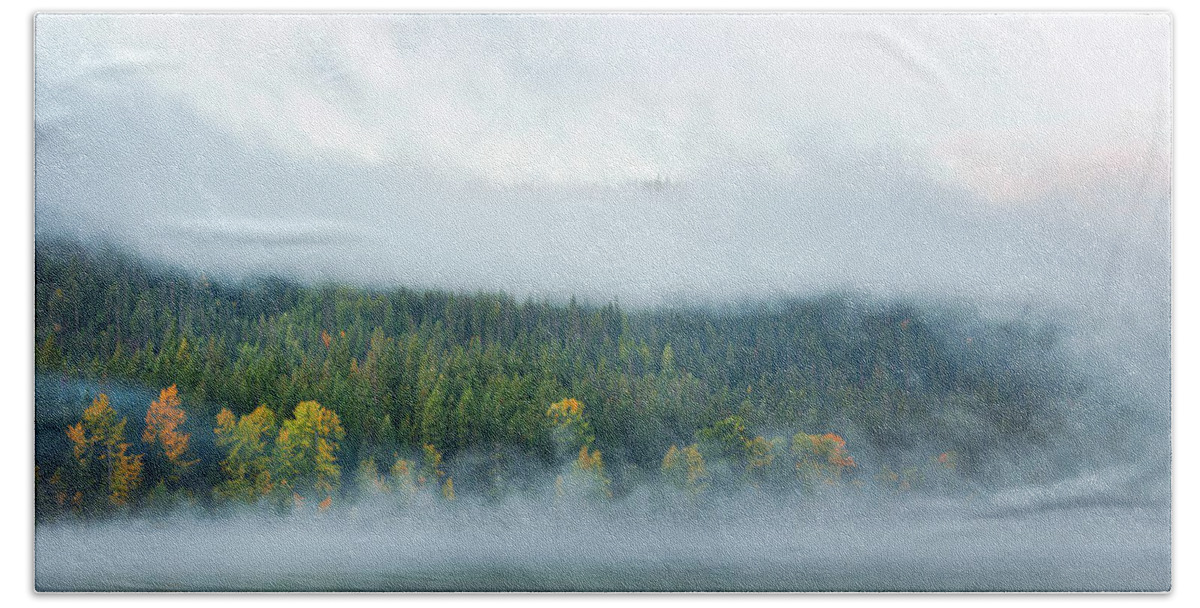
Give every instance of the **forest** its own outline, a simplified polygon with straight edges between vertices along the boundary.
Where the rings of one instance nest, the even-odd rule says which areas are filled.
[[[733,492],[819,496],[833,488],[948,491],[987,481],[994,453],[1041,449],[1050,443],[1085,386],[1060,349],[1061,333],[1051,322],[989,320],[969,308],[838,293],[752,302],[625,309],[616,302],[581,302],[572,297],[519,300],[503,293],[302,283],[282,278],[220,279],[150,263],[115,248],[52,240],[35,249],[35,366],[38,386],[87,381],[101,390],[73,404],[68,422],[37,412],[36,513],[39,520],[159,512],[185,506],[214,512],[248,504],[279,511],[336,509],[371,496],[449,501],[552,489],[556,496],[608,501],[648,487],[676,495],[685,502]],[[149,387],[157,397],[131,402],[126,386]]]

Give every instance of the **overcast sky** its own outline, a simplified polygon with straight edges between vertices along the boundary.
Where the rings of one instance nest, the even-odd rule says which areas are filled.
[[[685,300],[717,301],[841,288],[1074,305],[1102,300],[1170,308],[1171,21],[1166,15],[792,15],[765,16],[504,16],[464,15],[392,16],[38,16],[36,26],[36,238],[61,234],[120,243],[150,256],[211,273],[239,276],[275,272],[307,279],[509,291],[517,294],[654,304]]]

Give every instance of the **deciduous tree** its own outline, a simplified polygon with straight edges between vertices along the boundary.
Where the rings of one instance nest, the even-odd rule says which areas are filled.
[[[263,404],[250,413],[238,418],[226,407],[217,414],[217,425],[214,429],[217,447],[225,451],[225,457],[220,464],[225,477],[215,490],[218,496],[252,503],[272,492],[275,485],[272,476],[273,463],[271,458],[270,443],[276,432],[276,421],[274,412]]]
[[[340,485],[341,470],[336,458],[336,453],[345,434],[337,414],[314,401],[304,401],[296,406],[292,418],[284,421],[280,429],[275,446],[275,458],[280,478],[287,481],[296,492],[304,491],[323,496],[331,495]]]
[[[186,471],[196,464],[199,460],[186,458],[189,446],[190,434],[180,429],[186,420],[186,414],[181,405],[176,386],[172,384],[169,388],[161,390],[159,399],[151,402],[145,418],[146,426],[142,436],[142,441],[150,445],[153,455],[163,464],[165,481],[170,482],[177,482]]]
[[[109,502],[116,506],[127,505],[133,491],[139,486],[143,463],[143,454],[132,455],[127,452],[132,445],[126,442],[124,433],[127,420],[122,417],[119,421],[116,411],[110,406],[107,394],[101,393],[85,411],[80,422],[67,428],[66,433],[72,444],[74,458],[82,473],[81,477],[89,488],[78,489],[85,501],[89,500],[88,494],[95,492],[96,488],[105,493]]]
[[[801,432],[793,437],[791,451],[796,460],[795,470],[803,481],[819,481],[832,485],[841,480],[846,471],[856,467],[855,460],[847,453],[845,440],[837,434],[827,433],[822,435],[808,434]]]

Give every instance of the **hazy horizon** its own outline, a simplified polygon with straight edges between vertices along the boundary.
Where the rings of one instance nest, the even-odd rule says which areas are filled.
[[[1169,591],[1171,585],[1172,17],[1167,13],[38,15],[35,18],[35,376],[39,518],[34,536],[38,590]],[[105,469],[85,458],[87,421],[121,448],[156,450],[149,406],[158,417],[186,419],[197,467],[137,490],[141,464]],[[214,289],[156,271],[163,265],[228,282],[276,276],[301,283],[507,293],[517,300],[616,302],[631,314],[513,306],[486,298],[375,297],[350,290]],[[107,256],[83,262],[48,250],[63,241],[126,251],[137,258],[127,269]],[[778,314],[748,304],[842,293],[861,299],[818,302]],[[324,432],[346,445],[314,448],[312,458],[293,447]],[[146,411],[143,444],[120,444]]]
[[[582,297],[637,305],[811,294],[832,289],[1091,307],[1115,302],[1133,309],[1170,307],[1170,19],[1165,15],[687,16],[537,15],[37,16],[35,235],[113,241],[155,260],[234,278],[274,273],[303,280],[508,292],[517,297]]]

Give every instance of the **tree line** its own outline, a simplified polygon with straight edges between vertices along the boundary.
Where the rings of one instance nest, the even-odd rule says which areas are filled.
[[[172,407],[161,407],[143,437],[147,461],[156,481],[142,490],[183,484],[196,496],[238,499],[253,495],[318,499],[317,482],[335,497],[331,471],[355,462],[355,479],[379,479],[379,486],[405,485],[403,469],[454,494],[453,475],[436,475],[447,463],[472,462],[472,472],[459,475],[457,489],[488,493],[523,462],[551,469],[566,463],[599,479],[600,494],[620,494],[649,477],[685,480],[691,489],[723,485],[722,477],[779,485],[804,469],[810,482],[857,469],[836,444],[850,437],[872,453],[879,473],[902,485],[902,472],[935,456],[953,454],[955,474],[970,475],[996,446],[1047,441],[1060,421],[1058,406],[1080,391],[1058,351],[1052,326],[983,322],[977,315],[840,294],[722,307],[674,307],[627,310],[616,304],[518,300],[506,294],[300,284],[275,278],[233,282],[157,267],[115,250],[54,241],[35,249],[35,364],[39,373],[173,388]],[[85,437],[89,464],[128,476],[137,465],[117,449],[124,443],[97,403],[88,406],[74,437]],[[185,401],[192,415],[211,422],[218,447],[239,455],[189,463],[179,448],[176,398]],[[571,401],[587,405],[586,429],[546,412]],[[294,445],[279,438],[295,436],[298,424],[321,439]],[[74,455],[65,454],[55,462],[39,462],[39,471],[67,470]],[[565,454],[564,427],[575,433]]]
[[[37,516],[44,521],[64,517],[101,517],[123,512],[164,513],[179,507],[265,506],[284,513],[311,506],[320,512],[329,510],[336,499],[354,501],[387,494],[408,503],[423,495],[451,503],[457,499],[454,479],[436,446],[424,444],[415,459],[393,454],[391,463],[380,463],[371,455],[358,462],[350,486],[344,488],[340,449],[346,435],[337,414],[314,401],[299,402],[289,418],[281,418],[265,404],[239,417],[224,407],[217,413],[212,431],[219,451],[219,475],[206,481],[193,474],[200,460],[191,449],[191,434],[181,429],[188,418],[175,385],[162,390],[146,411],[139,453],[126,435],[128,419],[119,415],[102,392],[85,408],[78,422],[63,429],[72,449],[66,462],[44,476],[40,463],[35,470]],[[660,460],[655,483],[685,499],[694,499],[715,489],[732,490],[747,486],[761,490],[801,489],[810,495],[825,486],[863,485],[844,439],[834,433],[816,434],[796,433],[785,448],[779,438],[750,437],[741,418],[733,415],[697,433],[697,442],[680,448],[673,443]],[[552,477],[555,497],[596,500],[613,499],[612,483],[582,403],[569,397],[551,405],[544,412],[558,450],[575,456]],[[944,484],[953,480],[957,454],[948,451],[931,460],[920,473]],[[503,497],[503,469],[491,468],[492,478],[474,489],[489,491],[492,498]],[[911,482],[885,470],[875,476],[875,481],[902,491]]]

